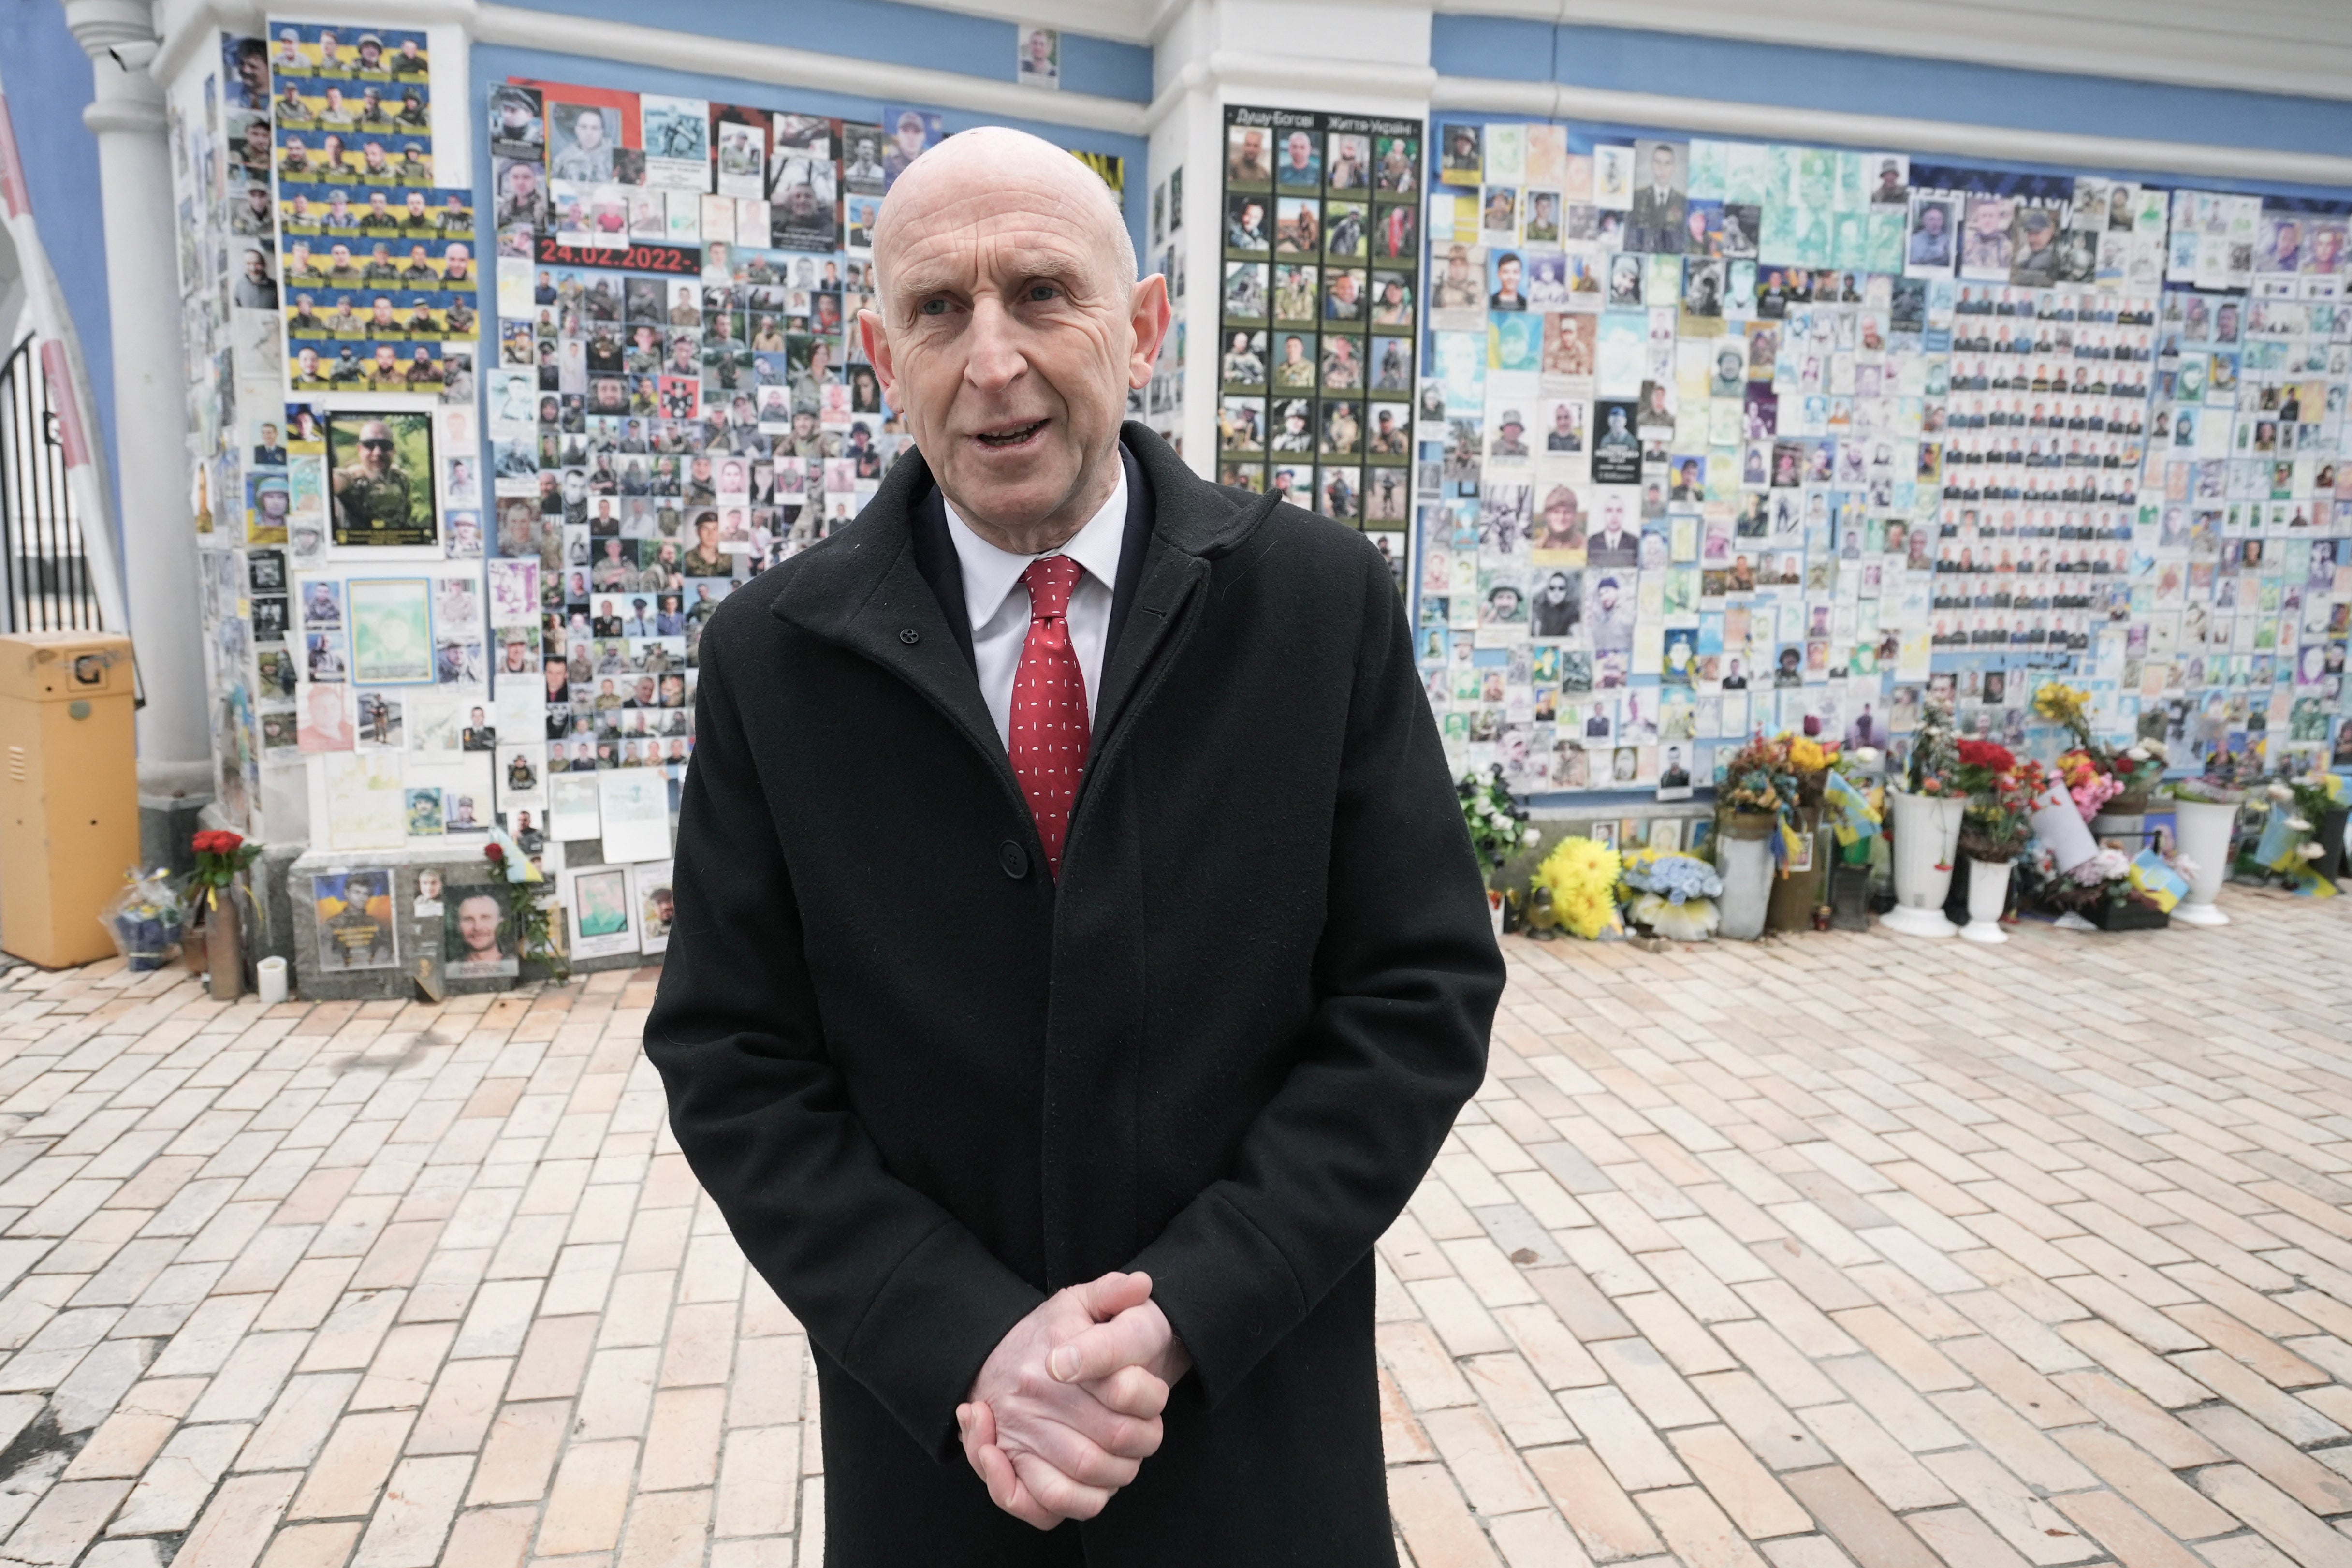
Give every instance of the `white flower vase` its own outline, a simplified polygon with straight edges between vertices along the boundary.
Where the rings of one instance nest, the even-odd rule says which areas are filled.
[[[2098,854],[2098,845],[2063,782],[2053,782],[2048,792],[2037,801],[2029,817],[2035,836],[2051,854],[2055,868],[2063,873],[2073,869]]]
[[[2211,803],[2183,799],[2173,802],[2178,848],[2196,868],[2187,897],[2170,912],[2174,921],[2200,927],[2229,924],[2229,917],[2216,908],[2214,898],[2226,876],[2235,824],[2241,807],[2237,802]]]
[[[1497,942],[1504,933],[1505,915],[1505,896],[1501,890],[1490,889],[1486,891],[1492,932]]]
[[[1894,812],[1894,850],[1896,906],[1881,918],[1888,930],[1926,939],[1953,936],[1958,930],[1941,911],[1949,892],[1953,864],[1965,808],[1965,800],[1906,794],[1892,795]]]
[[[1727,941],[1754,941],[1763,933],[1774,879],[1774,865],[1769,836],[1775,819],[1764,816],[1761,827],[1745,814],[1734,814],[1716,837],[1716,858],[1724,890],[1717,901],[1719,918],[1715,935]]]
[[[1972,857],[1967,892],[1968,923],[1958,931],[1962,940],[1987,944],[1999,944],[2009,940],[2000,927],[2000,919],[2005,908],[2013,863],[2010,861],[1992,862]]]

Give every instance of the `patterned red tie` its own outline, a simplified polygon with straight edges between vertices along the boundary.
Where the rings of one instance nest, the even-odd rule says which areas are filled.
[[[1084,675],[1068,633],[1068,602],[1084,572],[1079,563],[1063,554],[1034,560],[1021,576],[1031,598],[1032,617],[1014,679],[1007,749],[1015,775],[1031,806],[1050,875],[1056,879],[1070,814],[1089,749],[1090,732]]]

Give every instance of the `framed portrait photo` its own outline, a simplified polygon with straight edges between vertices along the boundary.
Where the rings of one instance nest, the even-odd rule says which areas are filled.
[[[359,685],[383,686],[430,684],[435,679],[430,579],[424,577],[353,579],[348,585],[351,679]]]

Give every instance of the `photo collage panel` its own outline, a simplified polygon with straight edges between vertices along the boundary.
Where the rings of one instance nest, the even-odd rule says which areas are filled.
[[[2168,738],[2179,763],[2208,748],[2351,757],[2342,670],[2352,574],[2352,486],[2341,462],[2352,335],[2344,256],[2349,205],[1930,163],[1906,155],[1441,118],[1433,128],[1425,222],[1430,297],[1415,419],[1416,629],[1425,680],[1456,766],[1503,765],[1515,792],[1661,789],[1685,771],[1702,781],[1750,733],[1790,731],[1902,753],[1927,694],[1948,696],[1967,733],[2026,747],[2054,739],[2032,714],[2033,690],[2057,676],[2089,686],[2103,731]]]
[[[883,195],[905,167],[944,135],[939,111],[894,105],[866,122],[536,80],[509,80],[491,89],[488,131],[495,174],[497,351],[488,379],[493,606],[526,641],[549,779],[615,769],[662,768],[675,795],[693,747],[692,712],[701,632],[731,591],[855,518],[909,440],[865,353],[856,317],[873,300],[872,231]]]
[[[1422,121],[1234,107],[1226,109],[1222,224],[1217,473],[1222,483],[1276,493],[1376,535],[1402,572],[1412,494],[1412,416],[1421,275]]]

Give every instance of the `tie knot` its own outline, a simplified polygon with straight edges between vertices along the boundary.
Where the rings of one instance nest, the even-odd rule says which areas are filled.
[[[1067,555],[1055,554],[1034,560],[1023,573],[1022,580],[1031,597],[1033,620],[1061,618],[1066,616],[1070,596],[1084,573],[1081,564]]]

